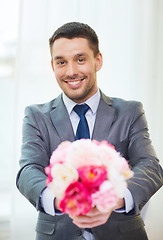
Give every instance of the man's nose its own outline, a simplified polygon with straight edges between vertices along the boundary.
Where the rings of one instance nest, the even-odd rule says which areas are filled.
[[[67,70],[66,68],[67,72],[66,70],[66,75],[72,77],[78,73],[77,70],[77,68],[74,63],[69,63],[67,66]]]

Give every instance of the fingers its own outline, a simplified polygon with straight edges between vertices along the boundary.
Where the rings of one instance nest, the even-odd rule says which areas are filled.
[[[57,198],[55,198],[54,201],[54,207],[55,209],[60,210],[59,206],[60,204],[60,200]]]
[[[120,198],[117,203],[117,204],[115,208],[116,209],[124,208],[125,206],[125,202],[124,198]]]
[[[101,220],[103,221],[96,220],[98,221],[88,222],[90,223],[86,222],[80,222],[73,220],[73,223],[79,227],[80,228],[92,228],[105,224],[107,220],[105,219]]]
[[[106,213],[102,213],[98,210],[96,209],[92,209],[87,215],[77,216],[71,216],[70,214],[70,218],[72,218],[74,224],[81,228],[91,228],[99,226],[105,224],[108,219],[109,218],[112,211]]]
[[[92,217],[98,216],[102,214],[96,207],[92,208],[86,215],[86,216],[90,217],[94,216]]]

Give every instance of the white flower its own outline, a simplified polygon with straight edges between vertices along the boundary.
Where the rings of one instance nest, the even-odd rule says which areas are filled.
[[[119,198],[123,198],[125,193],[126,187],[127,189],[127,184],[125,180],[125,177],[117,172],[115,168],[113,167],[112,166],[109,170],[108,174],[109,178],[109,180],[113,186],[115,191]]]
[[[60,200],[64,195],[64,193],[67,187],[73,182],[77,180],[78,180],[78,174],[77,170],[73,167],[67,164],[58,164],[60,163],[56,164],[51,168],[51,174],[53,178],[53,180],[50,184],[49,182],[49,186],[52,190],[56,198],[57,196]]]
[[[102,164],[106,166],[108,170],[111,166],[112,165],[116,164],[116,163],[120,156],[118,152],[113,148],[106,145],[102,145],[102,144],[98,146],[98,157]]]
[[[101,161],[100,163],[99,156],[97,151],[97,147],[95,144],[94,145],[90,139],[83,139],[73,142],[72,144],[67,155],[66,162],[76,168],[78,168],[87,165],[101,166]]]

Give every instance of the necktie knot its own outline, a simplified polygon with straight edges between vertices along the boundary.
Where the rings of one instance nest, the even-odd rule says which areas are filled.
[[[90,107],[86,104],[82,104],[80,105],[76,105],[74,108],[74,110],[78,115],[80,117],[85,115],[89,108]]]

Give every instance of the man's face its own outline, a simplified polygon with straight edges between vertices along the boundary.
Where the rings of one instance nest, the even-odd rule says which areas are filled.
[[[98,57],[94,57],[94,51],[89,47],[89,43],[87,39],[83,38],[76,38],[70,39],[64,38],[60,38],[55,41],[52,47],[52,66],[55,76],[60,87],[67,96],[74,101],[78,103],[82,103],[92,96],[97,92],[97,88],[96,73],[101,68],[102,64],[102,56],[100,52],[97,56]]]

